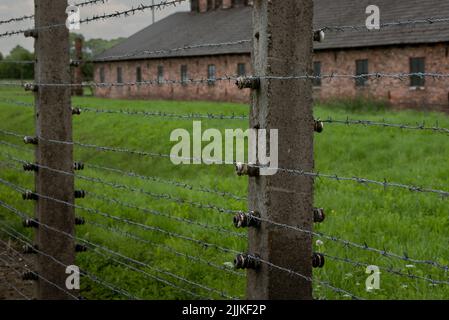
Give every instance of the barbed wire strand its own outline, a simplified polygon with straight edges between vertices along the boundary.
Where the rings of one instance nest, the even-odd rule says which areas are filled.
[[[447,191],[421,187],[412,185],[408,185],[399,183],[389,182],[387,180],[381,181],[358,177],[347,177],[339,176],[336,174],[325,174],[317,172],[308,172],[304,170],[298,169],[272,168],[282,172],[315,178],[325,178],[338,181],[349,181],[356,182],[360,184],[371,184],[381,186],[385,189],[391,187],[405,189],[413,192],[430,193],[434,193],[439,195],[445,199],[449,198],[449,192]],[[237,163],[233,161],[231,162],[213,159],[198,159],[190,157],[184,157],[168,154],[135,150],[123,148],[119,148],[99,146],[90,144],[86,144],[78,142],[67,142],[55,140],[50,140],[42,139],[45,141],[63,144],[71,144],[86,148],[92,148],[100,151],[104,151],[135,154],[141,156],[158,157],[162,158],[182,160],[201,160],[218,164],[236,165]],[[248,164],[255,167],[266,168],[263,166],[259,166]],[[235,213],[235,210],[231,210],[229,213]]]
[[[359,184],[382,186],[385,190],[389,187],[403,189],[413,192],[422,193],[429,193],[438,194],[443,199],[449,199],[449,191],[421,187],[414,185],[410,185],[392,182],[388,182],[387,179],[381,181],[358,177],[349,177],[339,176],[336,174],[325,174],[317,172],[310,172],[299,169],[273,168],[269,168],[272,170],[276,170],[287,173],[314,178],[324,178],[337,181],[356,182]],[[98,151],[104,151],[120,153],[127,153],[136,155],[189,161],[196,160],[225,165],[236,165],[238,162],[232,162],[215,159],[198,159],[190,157],[183,157],[171,154],[167,154],[129,149],[101,146],[77,142],[62,141],[38,137],[40,140],[52,143],[67,145],[74,145],[86,148],[96,149]],[[13,132],[1,129],[0,128],[0,133],[7,135],[23,138],[23,135]],[[224,213],[235,213],[237,210],[229,210],[225,209]],[[267,168],[264,166],[246,164],[254,167],[263,168]],[[215,209],[220,210],[220,208]]]
[[[148,181],[152,181],[177,187],[185,189],[192,191],[196,191],[213,194],[218,196],[231,198],[238,201],[243,201],[247,200],[247,197],[234,194],[230,192],[214,189],[200,185],[196,186],[178,181],[169,179],[164,179],[159,177],[143,175],[130,171],[125,171],[120,169],[114,168],[93,164],[87,163],[89,164],[85,164],[85,167],[111,172],[125,176],[133,177],[141,180]]]
[[[377,80],[385,78],[391,79],[404,80],[413,77],[422,78],[431,78],[435,80],[449,79],[449,74],[445,73],[426,73],[422,72],[408,73],[387,73],[377,72],[375,73],[371,73],[355,75],[349,74],[337,74],[337,73],[318,75],[312,75],[306,74],[300,75],[278,76],[256,76],[256,75],[244,77],[248,80],[318,80],[318,79],[331,81],[334,79],[354,79],[352,80],[363,79],[368,80],[373,79]],[[160,80],[151,80],[128,82],[85,82],[80,84],[70,83],[30,83],[26,84],[38,87],[95,87],[99,88],[112,87],[123,87],[161,85],[171,85],[208,84],[212,81],[227,81],[229,82],[238,80],[242,78],[241,76],[230,75],[226,75],[221,77],[217,77],[213,79],[205,78],[173,80],[167,79],[159,81]],[[16,82],[0,82],[0,86],[21,86],[21,84]]]
[[[279,270],[287,273],[293,276],[296,276],[305,280],[312,283],[316,283],[328,288],[335,292],[348,296],[355,300],[363,300],[363,298],[359,297],[348,291],[337,287],[332,285],[328,282],[316,279],[311,278],[313,277],[306,276],[300,273],[281,266],[279,266],[275,264],[261,258],[255,257],[254,258],[254,259],[266,265],[271,268]]]
[[[170,1],[166,0],[161,0],[161,2],[157,4],[146,5],[142,4],[136,7],[129,9],[121,11],[117,11],[113,13],[96,14],[90,17],[84,19],[80,19],[79,24],[87,24],[91,22],[98,21],[103,21],[114,18],[123,17],[128,17],[137,13],[145,11],[149,9],[154,10],[160,10],[172,6],[174,7],[187,0],[174,0]],[[19,30],[7,31],[0,34],[0,38],[23,34],[31,29],[17,29]],[[65,23],[61,24],[57,24],[42,26],[32,29],[35,30],[40,30],[51,29],[55,28],[66,27]]]
[[[77,109],[82,112],[87,112],[101,114],[120,114],[132,116],[152,117],[172,118],[176,119],[193,120],[197,119],[218,120],[249,120],[248,116],[244,115],[238,115],[234,113],[230,115],[209,113],[205,114],[197,113],[181,114],[171,113],[159,111],[150,111],[136,110],[122,109],[114,110],[102,109],[80,106],[73,106],[73,108]],[[36,106],[34,104],[16,100],[0,98],[0,101],[17,105],[29,108],[33,108]]]
[[[25,21],[34,19],[35,15],[33,14],[29,14],[31,15],[25,15],[18,17],[1,20],[0,21],[0,25]],[[88,0],[86,1],[73,4],[73,6],[79,7],[83,7],[92,5],[100,3],[104,4],[109,0]]]
[[[357,125],[368,126],[374,126],[388,128],[396,128],[410,130],[416,130],[437,132],[444,133],[449,133],[449,128],[444,128],[439,126],[438,122],[433,126],[426,126],[424,121],[420,124],[413,125],[407,124],[389,123],[384,120],[380,121],[366,120],[359,120],[351,119],[348,117],[344,120],[334,119],[331,117],[327,117],[329,118],[323,120],[319,119],[318,120],[324,123],[331,124]]]
[[[123,59],[136,58],[141,56],[158,55],[175,53],[181,51],[186,51],[195,49],[206,48],[224,47],[229,46],[243,45],[248,43],[252,43],[252,41],[248,39],[242,39],[244,40],[239,40],[223,42],[213,43],[207,43],[188,45],[183,46],[175,48],[168,49],[152,50],[140,50],[125,54],[119,55],[113,55],[104,57],[100,57],[95,59],[89,60],[79,60],[77,61],[87,63],[94,62],[101,62],[119,60]]]
[[[405,20],[392,21],[388,22],[381,23],[379,24],[380,30],[369,30],[366,25],[353,25],[331,26],[323,26],[316,29],[317,30],[338,32],[349,31],[358,31],[377,32],[381,32],[383,28],[402,26],[413,25],[430,25],[440,23],[449,23],[449,17],[439,17],[441,18],[433,17],[428,17],[424,18],[417,18]]]
[[[13,290],[23,298],[23,299],[28,300],[32,300],[32,298],[31,298],[21,291],[15,286],[12,283],[5,279],[2,279],[1,283],[0,281],[0,285],[4,284],[8,287]],[[6,263],[8,262],[0,257],[0,261]]]
[[[292,275],[300,277],[308,281],[313,281],[327,287],[332,290],[336,292],[348,295],[354,299],[362,299],[347,291],[333,286],[326,282],[321,281],[316,279],[315,280],[310,277],[305,276],[299,273],[294,271],[277,265],[263,259],[257,258],[257,260],[271,267],[282,271],[287,272]],[[124,256],[119,253],[109,250],[111,249],[105,249],[113,254],[118,255],[122,257],[130,259],[130,262],[144,266],[146,266],[146,264],[128,257]],[[224,293],[218,291],[218,293],[226,298],[237,299],[237,298],[228,296]],[[66,202],[44,196],[44,198],[50,198],[47,200],[51,200],[64,203]],[[4,180],[0,178],[0,182],[3,182]],[[239,253],[236,250],[235,253]],[[216,290],[215,288],[211,290]],[[42,195],[37,195],[40,196]]]
[[[320,238],[322,238],[341,244],[346,248],[351,247],[371,252],[376,253],[382,256],[419,264],[429,265],[436,268],[440,269],[446,272],[449,271],[449,266],[441,264],[435,261],[429,260],[423,260],[415,259],[410,257],[405,253],[402,255],[387,251],[386,249],[379,249],[368,246],[366,242],[362,244],[357,243],[334,236],[328,235],[321,232],[316,232],[298,227],[285,224],[277,222],[267,219],[253,216],[252,218],[259,221],[267,223],[271,225],[286,229],[303,233]]]
[[[325,174],[317,172],[310,172],[299,169],[273,168],[269,168],[272,170],[276,170],[287,173],[314,178],[324,178],[337,181],[356,182],[359,184],[373,185],[382,186],[385,190],[389,187],[403,189],[413,192],[424,193],[431,193],[438,194],[443,199],[449,199],[449,191],[421,187],[414,185],[410,185],[392,182],[388,182],[387,179],[381,181],[358,177],[349,177],[339,176],[336,174]],[[190,157],[183,157],[171,154],[167,154],[122,148],[109,147],[83,143],[46,139],[38,137],[40,140],[52,143],[67,145],[74,145],[86,148],[94,149],[98,151],[104,151],[120,153],[127,153],[142,156],[190,161],[195,160],[224,165],[235,165],[238,163],[233,161],[232,162],[215,159],[198,159]],[[23,138],[25,136],[20,134],[6,130],[0,129],[0,133],[7,135]],[[264,166],[246,164],[254,167],[263,168],[267,168]],[[235,210],[230,210],[230,212],[224,212],[227,213],[235,213]]]
[[[32,220],[37,224],[44,227],[49,230],[64,235],[73,240],[82,242],[88,245],[93,248],[100,249],[110,254],[119,255],[124,259],[128,257],[122,255],[103,246],[96,244],[85,239],[79,238],[67,233],[42,223],[37,220]],[[134,267],[128,264],[124,263],[119,260],[111,258],[116,262],[129,268],[132,270],[145,274],[146,276],[165,284],[175,288],[191,295],[197,298],[204,298],[204,297],[176,285],[171,282],[157,276],[151,274],[140,269]],[[27,216],[18,210],[6,204],[0,200],[0,205],[13,212],[20,216],[24,215],[25,218]],[[106,256],[97,251],[93,251],[95,253],[104,256]],[[151,266],[147,268],[152,269]],[[123,290],[122,288],[118,290]],[[52,200],[51,198],[48,200]]]
[[[10,282],[7,280],[6,276],[5,276],[0,283],[1,284],[3,283],[13,290],[23,298],[26,300],[32,300],[32,298],[28,296],[22,291],[15,286]],[[18,275],[21,276],[21,273],[9,264],[15,263],[14,262],[12,259],[8,261],[7,259],[2,258],[2,256],[0,256],[0,261],[4,263],[4,265]],[[22,266],[19,267],[23,268]]]
[[[89,191],[88,194],[90,197],[106,202],[123,207],[134,209],[151,215],[163,217],[168,219],[182,223],[187,223],[187,224],[221,233],[227,236],[233,236],[246,239],[248,235],[238,232],[234,232],[216,225],[212,225],[189,219],[180,217],[152,209],[140,207],[132,204],[109,197],[102,195],[96,194],[95,192]],[[0,164],[4,165],[17,171],[22,171],[21,169],[15,166],[8,162],[0,161]],[[12,158],[14,161],[22,163],[27,163],[26,161],[16,160],[12,157],[6,153],[0,151],[1,154],[6,154],[8,158]],[[38,166],[56,172],[61,172],[58,170],[50,169],[44,166]],[[79,177],[76,174],[75,177]],[[70,174],[65,172],[63,173]]]
[[[139,300],[141,299],[133,295],[127,291],[121,288],[116,287],[116,286],[104,280],[93,274],[83,270],[80,270],[80,274],[87,277],[91,280],[114,292],[127,297],[134,300]],[[73,240],[83,240],[73,236],[68,233],[61,231],[39,221],[33,218],[32,221],[48,230],[61,234]],[[16,215],[22,219],[29,219],[28,215],[6,203],[0,200],[0,206],[8,210]],[[64,267],[68,267],[65,265],[57,259],[53,257],[53,261]],[[36,252],[41,253],[37,249]]]
[[[135,192],[143,194],[159,200],[165,200],[176,203],[180,204],[184,204],[201,209],[214,210],[221,213],[235,214],[241,212],[238,210],[233,210],[225,208],[220,207],[214,204],[204,203],[196,201],[191,201],[186,199],[173,196],[169,194],[163,193],[157,193],[148,191],[142,188],[137,188],[115,182],[106,181],[102,179],[95,177],[89,177],[64,171],[51,168],[50,167],[37,164],[35,164],[37,167],[57,173],[70,176],[76,177],[83,180],[96,183],[102,184],[116,189],[127,190],[131,192]],[[27,162],[16,158],[9,155],[7,155],[15,161],[22,163],[27,163]],[[6,154],[6,153],[0,151],[1,153]]]
[[[13,232],[21,236],[25,239],[27,239],[24,235],[19,232],[18,232],[8,225],[2,221],[0,221],[0,223],[3,227],[0,226],[0,230],[2,230],[2,231],[16,240],[28,245],[31,244],[27,241],[25,241],[20,238],[12,233]],[[59,290],[65,293],[76,300],[79,300],[79,298],[68,291],[57,284],[47,279],[41,275],[27,268],[26,269],[31,272],[32,272],[40,279],[41,279],[54,287]],[[5,241],[0,238],[0,242],[4,244],[4,245],[8,245]],[[19,254],[20,254],[18,251],[13,248],[11,248],[11,250]],[[66,265],[62,265],[66,267],[68,266]],[[11,232],[7,231],[9,229]]]
[[[168,194],[163,194],[150,192],[141,188],[135,188],[130,186],[104,180],[97,177],[90,177],[55,169],[43,165],[35,164],[36,167],[48,170],[57,173],[72,176],[86,181],[103,184],[118,189],[125,189],[129,191],[142,193],[157,199],[163,199],[182,204],[186,204],[204,209],[212,209],[227,213],[238,213],[239,211],[219,207],[215,205],[192,201],[177,197],[172,196]],[[158,182],[171,184],[176,183],[177,186],[190,190],[196,190],[194,187],[189,185],[171,181],[165,181],[156,177],[151,177],[139,175],[132,172],[127,172],[117,169],[93,165],[85,165],[93,168],[106,170],[123,174],[132,177],[137,177],[144,180],[149,180]],[[30,162],[20,159],[19,159],[6,152],[0,151],[0,152],[13,161],[24,164],[28,164]],[[223,192],[201,187],[200,191],[223,195]],[[0,139],[0,144],[3,144]],[[5,145],[9,145],[7,142]]]
[[[126,256],[122,254],[111,250],[103,246],[100,247],[105,250],[128,261],[148,268],[154,271],[161,273],[202,289],[219,295],[224,298],[233,299],[235,298],[225,293],[213,288],[211,288],[184,278],[171,272],[148,264],[134,259]],[[35,194],[40,198],[52,201],[72,207],[78,209],[88,212],[93,213],[118,221],[125,222],[131,225],[139,226],[142,228],[148,228],[149,226],[130,220],[111,215],[92,208],[88,208],[84,207],[61,200],[37,193]],[[27,190],[10,182],[0,178],[0,182],[6,185],[19,192],[23,192]],[[80,239],[81,241],[85,241],[84,239]]]
[[[433,279],[428,276],[421,276],[410,273],[412,272],[406,273],[402,272],[393,268],[393,266],[387,267],[383,267],[379,266],[380,270],[384,270],[389,273],[395,275],[412,279],[422,280],[430,283],[436,285],[440,284],[449,285],[449,281]],[[358,267],[366,267],[370,266],[370,264],[358,261],[353,260],[349,258],[345,258],[333,256],[326,253],[320,253],[331,260],[342,262]]]
[[[184,114],[180,114],[158,111],[145,111],[124,109],[114,110],[102,109],[86,107],[76,107],[82,112],[87,112],[101,114],[118,114],[134,116],[151,117],[172,118],[176,119],[193,120],[197,119],[214,120],[249,120],[248,116],[244,115],[230,114],[232,115],[208,113],[206,114],[194,113]]]
[[[179,251],[167,245],[155,242],[125,231],[123,230],[111,227],[95,222],[87,221],[87,223],[94,226],[102,229],[137,241],[143,243],[158,247],[177,256],[182,257],[197,263],[203,264],[218,270],[223,271],[241,277],[245,277],[245,275],[232,269],[217,264],[213,262],[203,258],[195,256],[190,255]]]
[[[228,248],[211,243],[200,240],[174,232],[163,229],[159,227],[146,225],[129,219],[116,216],[106,213],[96,209],[84,207],[78,205],[67,203],[61,200],[45,196],[42,196],[44,198],[48,198],[53,201],[71,206],[83,211],[101,216],[112,220],[130,225],[141,229],[147,231],[151,231],[160,233],[165,235],[171,237],[191,242],[203,248],[213,248],[224,253],[228,253],[237,254],[241,252]],[[0,178],[0,183],[20,193],[27,190],[4,179]],[[37,194],[36,195],[40,196],[42,195]]]
[[[14,149],[26,152],[32,152],[35,151],[31,149],[23,146],[12,143],[6,141],[0,140],[0,144]]]
[[[177,114],[158,111],[153,111],[151,112],[138,110],[122,109],[113,110],[76,106],[81,112],[90,112],[102,114],[118,114],[134,116],[153,117],[162,117],[191,120],[194,119],[203,119],[236,120],[247,120],[250,118],[245,115],[240,115],[208,114],[198,114],[194,113],[186,114]],[[345,120],[335,119],[329,116],[325,119],[318,118],[317,120],[328,124],[334,124],[357,125],[367,126],[388,127],[401,129],[414,130],[429,131],[445,133],[449,133],[449,128],[440,127],[438,121],[432,126],[426,126],[425,121],[415,124],[417,125],[394,123],[389,123],[384,119],[380,121],[361,119],[363,120],[351,119],[348,115]],[[35,104],[0,98],[1,101],[27,107],[34,107]]]
[[[175,216],[156,210],[141,207],[122,201],[109,197],[102,195],[97,194],[93,192],[89,191],[88,195],[99,200],[117,205],[124,207],[133,209],[147,213],[152,215],[165,217],[169,219],[195,226],[221,233],[227,236],[233,236],[245,239],[248,237],[245,234],[231,231],[221,227],[188,219]]]
[[[423,264],[428,265],[444,270],[445,272],[449,271],[449,266],[441,264],[435,261],[431,260],[425,260],[415,259],[410,257],[405,253],[402,255],[390,252],[384,249],[383,250],[371,247],[366,244],[360,244],[352,242],[348,240],[342,239],[335,236],[327,235],[323,233],[319,232],[315,232],[298,227],[293,226],[277,222],[267,219],[259,217],[252,217],[256,220],[267,223],[274,226],[307,234],[317,237],[326,239],[341,244],[345,247],[352,247],[376,253],[382,256],[393,258],[401,260],[418,264]],[[238,253],[234,250],[224,249],[219,247],[222,251],[227,252]],[[202,243],[208,247],[212,244]],[[4,183],[4,179],[0,179],[0,182]],[[217,247],[216,245],[213,246]]]
[[[323,238],[342,244],[346,247],[352,247],[376,253],[386,257],[393,258],[418,264],[424,264],[444,270],[446,273],[449,269],[449,266],[443,265],[435,261],[429,260],[420,260],[409,257],[408,254],[400,255],[388,251],[384,249],[382,250],[371,247],[366,244],[359,244],[333,236],[327,235],[323,233],[306,230],[301,228],[280,223],[258,217],[252,217],[255,219],[279,227],[311,235],[316,237]],[[192,241],[206,247],[213,247],[226,253],[239,253],[238,251],[231,249],[221,247],[214,244],[207,243],[155,227],[152,227],[129,220],[103,213],[95,209],[85,208],[74,205],[72,205],[83,210],[92,211],[106,217],[124,222],[128,224],[135,225],[147,230],[151,230],[160,232],[186,240]],[[18,191],[22,192],[21,188],[11,183],[0,178],[0,182],[13,188],[14,189],[19,188]],[[60,202],[60,200],[54,199],[49,199],[56,201]]]

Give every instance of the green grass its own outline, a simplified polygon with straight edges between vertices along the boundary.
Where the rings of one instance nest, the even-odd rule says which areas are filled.
[[[448,235],[448,199],[441,199],[437,195],[416,193],[404,190],[362,185],[356,183],[317,179],[314,205],[325,208],[327,215],[325,222],[315,227],[318,231],[399,254],[406,253],[413,258],[435,260],[442,264],[449,264]],[[316,135],[315,146],[316,170],[320,172],[398,182],[448,190],[449,158],[448,135],[430,132],[334,124],[326,126],[324,133]],[[350,249],[331,241],[323,239],[324,245],[316,249],[331,255],[380,266],[381,270],[381,289],[368,293],[365,289],[365,268],[327,259],[325,267],[314,271],[314,277],[368,299],[446,299],[449,294],[449,285],[431,285],[427,282],[389,274],[385,268],[390,267],[422,276],[448,280],[448,276],[441,270],[425,265],[405,266],[412,263],[390,259],[360,249]],[[160,269],[138,268],[205,297],[220,298],[218,294],[196,287],[160,272],[166,270],[186,279],[226,292],[230,296],[243,298],[245,293],[245,279],[234,275],[168,252],[160,246],[146,244],[87,224],[77,228],[77,235]],[[164,153],[169,153],[173,143],[169,141],[170,132],[176,128],[192,129],[192,121],[117,115],[85,113],[74,118],[74,139],[81,142]],[[193,185],[214,188],[244,196],[247,192],[247,178],[236,178],[233,167],[197,165],[174,166],[169,160],[118,153],[104,152],[76,147],[75,158],[84,162],[128,170],[145,175],[175,180]],[[190,299],[189,294],[138,273],[126,269],[112,260],[91,251],[77,255],[80,267],[145,299]],[[77,179],[77,187],[145,208],[153,209],[172,216],[217,226],[236,232],[232,225],[232,216],[207,209],[202,209]],[[139,211],[110,204],[88,196],[85,200],[76,200],[79,205],[94,208],[110,214],[239,251],[245,251],[246,240]],[[248,106],[227,103],[158,101],[126,101],[84,97],[73,99],[73,104],[109,109],[124,109],[186,113],[203,113],[248,114]],[[336,119],[355,118],[415,124],[424,120],[431,126],[437,121],[441,127],[449,127],[449,118],[443,114],[406,111],[396,112],[375,104],[363,109],[358,101],[352,105],[337,103],[315,106],[315,116],[323,119],[330,116]],[[203,192],[193,191],[97,170],[87,169],[80,174],[153,192],[238,210],[246,210],[246,203]],[[233,260],[233,256],[158,232],[147,231],[79,210],[76,213],[91,221],[138,235],[146,240],[171,247],[177,251],[205,259],[224,267]],[[31,109],[12,106],[0,101],[1,128],[31,135],[34,127]],[[83,277],[83,295],[91,299],[120,299],[119,295]],[[2,166],[0,176],[29,189],[33,187],[33,175]],[[32,214],[32,204],[23,202],[18,194],[4,186],[0,186],[0,199],[28,213]],[[202,128],[247,128],[246,121],[232,120],[205,120]],[[349,299],[320,285],[315,285],[314,294],[317,299]],[[17,90],[2,89],[0,97],[32,102],[32,96]],[[7,161],[4,151],[30,161],[33,157],[32,153],[17,150],[0,145],[0,161]],[[0,217],[20,228],[20,220],[4,209],[0,208]],[[0,140],[21,144],[20,139],[0,135]],[[29,235],[30,230],[20,230]]]

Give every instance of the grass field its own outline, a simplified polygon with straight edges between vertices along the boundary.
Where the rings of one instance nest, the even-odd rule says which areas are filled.
[[[192,299],[188,293],[150,278],[150,274],[204,297],[220,298],[220,294],[185,282],[181,277],[224,292],[229,296],[243,298],[245,293],[244,273],[236,276],[228,266],[234,256],[156,231],[145,230],[78,209],[77,215],[84,216],[89,223],[76,229],[78,236],[158,268],[152,269],[135,266],[148,274],[128,270],[110,258],[101,257],[98,249],[77,255],[81,268],[123,288],[142,299]],[[442,264],[449,264],[449,200],[435,195],[322,179],[316,181],[315,206],[325,208],[327,215],[325,222],[316,226],[316,230],[348,240],[420,259],[434,260]],[[447,134],[386,128],[337,125],[326,125],[324,133],[316,135],[315,148],[316,168],[319,172],[384,180],[449,190],[449,143]],[[442,280],[449,280],[448,275],[440,269],[389,258],[322,239],[323,245],[314,249],[334,256],[379,266],[381,271],[381,290],[365,291],[365,267],[327,259],[325,268],[314,271],[314,277],[368,299],[448,299],[449,286],[392,274],[386,271],[391,267],[402,272]],[[78,179],[77,188],[166,214],[162,216],[100,200],[91,195],[76,203],[113,215],[224,247],[244,252],[247,241],[243,238],[180,222],[174,219],[182,218],[220,227],[233,232],[239,232],[232,227],[232,216],[126,190]],[[168,138],[174,128],[192,129],[192,121],[107,114],[85,113],[74,118],[74,140],[104,146],[122,147],[168,154],[173,144]],[[88,164],[95,164],[205,187],[218,189],[242,196],[247,194],[247,179],[236,177],[232,166],[185,165],[176,167],[167,159],[108,152],[76,147],[75,158]],[[91,97],[73,98],[73,105],[110,109],[125,109],[182,113],[201,113],[248,114],[248,106],[236,104],[197,102],[107,100]],[[231,209],[247,209],[245,201],[145,180],[87,167],[80,175],[99,178],[117,185],[127,185],[154,193],[163,194]],[[449,127],[449,118],[443,114],[406,111],[396,112],[369,107],[338,104],[315,106],[315,116],[323,119],[329,116],[338,119],[355,118],[415,124],[424,120],[431,126],[437,121],[441,127]],[[32,109],[14,106],[0,101],[1,129],[27,134],[34,133]],[[22,159],[33,160],[33,153],[0,145],[1,177],[29,189],[33,187],[33,175],[8,167],[5,152]],[[118,299],[122,297],[84,277],[82,295],[90,299]],[[28,213],[32,213],[32,203],[25,203],[17,193],[1,184],[0,199]],[[248,128],[245,120],[204,120],[202,128]],[[0,98],[32,102],[32,96],[19,90],[2,89]],[[349,299],[320,285],[314,285],[314,294],[317,299]],[[29,230],[21,230],[20,221],[5,209],[0,208],[0,219],[9,221],[22,232],[30,234]],[[174,254],[173,250],[210,261],[227,270],[218,270],[201,261],[196,261]],[[20,139],[0,134],[0,140],[22,145]],[[122,230],[122,234],[110,232],[92,223]],[[138,241],[129,237],[130,233],[137,235],[151,244]],[[175,278],[162,270],[167,270],[179,277]]]

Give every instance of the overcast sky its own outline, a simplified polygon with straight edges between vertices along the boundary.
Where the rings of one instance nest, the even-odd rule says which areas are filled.
[[[136,13],[134,17],[110,19],[104,22],[99,21],[87,24],[81,25],[81,29],[76,33],[82,33],[87,39],[94,38],[101,38],[108,39],[120,37],[127,37],[151,24],[151,10]],[[118,10],[126,10],[133,6],[137,7],[141,3],[146,5],[151,3],[152,0],[107,0],[106,4],[99,4],[81,8],[81,19],[91,16],[98,13],[112,13]],[[33,14],[34,0],[0,0],[0,20]],[[33,40],[25,39],[23,35],[18,35],[4,38],[0,38],[0,51],[5,55],[14,47],[19,44],[32,51],[33,47]],[[190,8],[190,1],[188,0],[183,3],[175,7],[171,7],[156,11],[156,20],[159,20],[176,11],[188,11]],[[33,21],[29,20],[25,22],[0,25],[0,33],[13,30],[27,28],[33,25]],[[77,3],[82,2],[85,0],[69,0],[69,3]],[[154,0],[156,4],[162,0]]]

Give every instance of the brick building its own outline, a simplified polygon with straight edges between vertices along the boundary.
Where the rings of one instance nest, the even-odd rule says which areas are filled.
[[[244,102],[249,101],[249,91],[239,91],[231,81],[213,82],[214,78],[230,75],[251,75],[251,43],[245,42],[232,45],[213,46],[213,44],[252,39],[252,15],[251,0],[191,0],[191,12],[176,13],[140,31],[123,42],[96,57],[95,68],[95,82],[128,82],[197,79],[212,79],[206,83],[191,85],[176,84],[168,85],[150,85],[97,88],[95,94],[99,96],[118,98],[132,98],[229,101]],[[378,31],[369,31],[364,27],[338,31],[326,31],[325,42],[315,44],[314,66],[310,73],[321,74],[341,74],[356,75],[375,72],[392,73],[436,72],[449,74],[449,28],[442,23],[387,26]],[[397,106],[412,107],[429,107],[445,111],[449,110],[449,80],[413,77],[405,79],[341,79],[314,81],[314,97],[319,100],[350,98],[361,96],[385,101]],[[369,0],[314,0],[315,10],[314,24],[316,30],[325,26],[364,26],[367,15],[364,10],[373,2]],[[412,20],[428,17],[449,17],[449,1],[429,0],[377,0],[376,5],[380,8],[381,22]],[[187,46],[191,48],[180,50],[170,50]],[[207,47],[194,45],[212,44]]]

